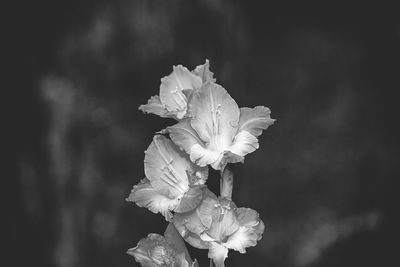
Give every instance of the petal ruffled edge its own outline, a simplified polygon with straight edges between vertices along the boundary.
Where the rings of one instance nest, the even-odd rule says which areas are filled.
[[[238,133],[235,137],[232,144],[229,149],[231,152],[235,154],[243,157],[248,154],[254,152],[257,148],[258,150],[259,146],[258,139],[254,136],[245,130],[243,130]]]
[[[238,230],[229,237],[227,241],[224,245],[229,248],[240,252],[241,253],[245,253],[247,247],[255,246],[261,238],[264,231],[265,227],[264,223],[259,218],[259,214],[255,211],[251,209],[247,208],[237,208],[236,211],[237,216],[240,226]]]
[[[139,183],[139,184],[134,186],[131,192],[126,201],[133,202],[140,207],[144,207],[148,209],[154,213],[160,213],[164,216],[167,221],[171,221],[172,217],[173,217],[171,211],[175,209],[179,203],[179,199],[169,196],[167,192],[161,192],[154,189],[148,179],[144,177]]]
[[[128,250],[127,253],[135,258],[136,262],[140,263],[142,266],[149,267],[165,266],[166,264],[176,266],[182,267],[186,267],[193,266],[193,262],[190,258],[188,253],[186,254],[187,250],[182,250],[182,248],[178,246],[174,243],[168,242],[167,238],[161,235],[152,233],[145,238],[143,238],[138,242],[137,246]]]
[[[191,149],[195,144],[200,144],[198,145],[204,146],[204,144],[195,130],[191,127],[189,119],[184,119],[172,126],[166,127],[165,132],[169,133],[169,135],[172,141],[182,150],[189,154]]]
[[[257,137],[261,134],[263,130],[265,130],[275,122],[276,120],[270,117],[271,112],[270,109],[264,106],[257,106],[253,108],[244,107],[240,108],[240,112],[239,127],[238,132],[242,131],[246,131],[253,135],[253,136]]]
[[[210,64],[208,59],[207,58],[205,62],[203,65],[199,65],[192,71],[193,73],[201,78],[202,78],[203,83],[208,82],[206,81],[216,82],[216,80],[217,79],[213,78],[214,73],[210,71]]]
[[[186,115],[187,109],[187,102],[188,100],[183,90],[188,89],[192,90],[201,87],[202,83],[201,78],[196,75],[192,73],[185,67],[181,65],[173,66],[173,71],[170,75],[166,76],[161,79],[160,92],[160,100],[163,106],[170,112],[175,114],[178,119],[182,119]]]
[[[161,102],[159,97],[160,96],[157,95],[153,96],[149,99],[147,104],[140,105],[139,108],[143,113],[149,113],[157,115],[163,118],[172,118],[177,119],[176,114],[170,113]]]

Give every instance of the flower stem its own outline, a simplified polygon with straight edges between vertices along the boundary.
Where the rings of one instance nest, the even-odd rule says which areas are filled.
[[[208,266],[213,267],[214,267],[213,259],[210,259],[210,265]]]
[[[220,188],[220,196],[230,200],[232,199],[233,183],[233,173],[227,166],[221,171]]]

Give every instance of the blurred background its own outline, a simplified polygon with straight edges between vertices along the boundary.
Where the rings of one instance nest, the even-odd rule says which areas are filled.
[[[182,64],[190,69],[209,60],[218,83],[224,86],[240,106],[266,105],[277,122],[260,137],[260,149],[246,157],[245,164],[235,164],[234,200],[238,206],[254,208],[267,226],[261,241],[244,255],[231,251],[226,266],[393,266],[398,247],[397,192],[394,181],[399,178],[399,143],[398,110],[400,26],[395,16],[367,15],[357,13],[311,16],[299,9],[296,15],[279,16],[273,8],[260,2],[215,0],[191,1],[177,0],[167,1],[29,1],[9,14],[8,22],[10,26],[8,76],[11,95],[6,114],[10,116],[11,131],[6,146],[11,148],[5,168],[2,190],[5,219],[3,242],[7,247],[4,266],[140,266],[125,252],[150,232],[163,233],[167,224],[161,215],[152,213],[125,201],[132,187],[144,177],[143,164],[144,153],[155,132],[175,122],[171,120],[143,114],[137,108],[151,96],[158,94],[160,79],[170,73],[173,65]],[[201,266],[208,266],[207,252],[191,249],[192,257],[198,259]],[[217,174],[212,171],[209,183],[214,192],[218,192]]]

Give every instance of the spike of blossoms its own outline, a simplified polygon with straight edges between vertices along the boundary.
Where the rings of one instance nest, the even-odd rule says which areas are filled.
[[[145,207],[155,213],[159,212],[169,221],[172,217],[171,211],[180,212],[186,212],[196,208],[201,201],[205,182],[208,176],[208,168],[199,167],[191,162],[186,154],[182,151],[170,140],[163,136],[158,135],[154,137],[152,142],[145,152],[145,156],[144,165],[146,178],[142,179],[138,185],[134,186],[127,200],[134,202],[141,207]]]
[[[158,234],[150,234],[145,238],[141,239],[138,243],[136,247],[130,249],[126,252],[135,258],[135,260],[144,267],[163,267],[167,266],[172,267],[198,267],[197,261],[192,261],[180,235],[172,224],[169,224],[163,236]]]
[[[217,198],[211,191],[205,190],[203,201],[196,209],[190,212],[175,215],[173,221],[175,226],[185,240],[191,245],[197,248],[204,249],[208,249],[208,257],[213,260],[217,267],[223,267],[229,249],[233,249],[242,253],[246,253],[246,247],[255,246],[261,238],[264,231],[264,223],[260,220],[257,212],[248,208],[237,208],[233,202],[225,198],[221,197]]]
[[[228,163],[234,163],[244,161],[244,156],[256,150],[259,146],[257,137],[266,129],[276,121],[270,117],[270,110],[263,106],[258,106],[252,109],[245,107],[239,109],[238,105],[222,86],[211,82],[207,82],[198,90],[194,91],[191,99],[189,103],[189,117],[166,129],[172,139],[178,146],[189,154],[192,161],[200,166],[210,165],[217,170],[221,170]]]
[[[193,91],[199,89],[204,82],[209,81],[215,81],[213,74],[209,69],[209,61],[206,60],[205,64],[197,66],[191,73],[186,67],[179,65],[173,67],[173,72],[169,75],[161,79],[161,82],[159,95],[153,96],[149,99],[147,104],[139,106],[139,109],[146,113],[152,113],[162,117],[169,117],[179,120],[185,117],[187,113],[187,104]]]

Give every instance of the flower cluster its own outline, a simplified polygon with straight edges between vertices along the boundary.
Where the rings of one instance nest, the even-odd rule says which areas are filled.
[[[208,255],[216,266],[224,266],[224,261],[230,248],[244,254],[247,247],[254,246],[261,237],[264,230],[264,225],[256,211],[248,208],[237,208],[232,199],[233,174],[227,167],[228,163],[244,162],[244,157],[259,148],[258,136],[275,121],[270,116],[270,110],[263,106],[239,108],[236,102],[221,85],[217,84],[207,60],[204,65],[197,66],[192,72],[180,65],[174,67],[171,74],[161,79],[159,95],[151,97],[146,104],[139,107],[143,112],[177,120],[176,124],[168,127],[155,135],[151,144],[145,152],[144,164],[145,176],[132,190],[127,200],[156,213],[162,214],[170,223],[165,234],[175,237],[173,243],[166,237],[153,233],[139,242],[138,246],[127,251],[143,266],[196,266],[198,262],[192,262],[183,243],[182,238],[195,248],[208,249]],[[208,166],[221,171],[221,181],[220,196],[218,197],[207,188]],[[180,244],[177,249],[175,244]]]

